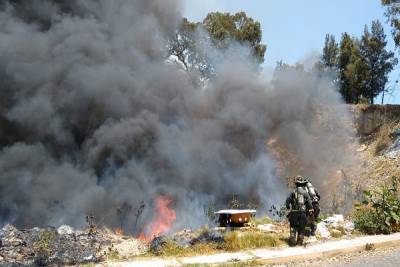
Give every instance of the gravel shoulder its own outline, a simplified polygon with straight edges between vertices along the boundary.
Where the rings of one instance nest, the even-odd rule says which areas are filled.
[[[323,266],[332,267],[381,267],[385,266],[392,267],[399,266],[400,262],[400,247],[393,247],[391,248],[379,249],[348,254],[336,257],[333,257],[325,259],[321,259],[309,261],[304,261],[282,265],[266,265],[264,266],[284,267],[282,266],[295,267],[319,267]]]

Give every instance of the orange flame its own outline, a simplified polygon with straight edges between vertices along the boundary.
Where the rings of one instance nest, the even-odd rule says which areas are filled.
[[[170,198],[162,196],[157,196],[155,199],[155,215],[151,223],[145,227],[144,231],[139,235],[138,239],[145,241],[150,241],[155,238],[167,232],[171,227],[176,218],[176,212],[171,208],[169,206],[172,200]]]

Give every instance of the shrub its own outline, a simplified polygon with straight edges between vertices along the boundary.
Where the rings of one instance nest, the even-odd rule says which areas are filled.
[[[52,231],[45,229],[39,233],[37,238],[34,242],[33,244],[33,248],[35,255],[35,261],[36,265],[40,266],[44,266],[48,265],[50,255],[51,255],[52,251],[52,247],[51,242],[55,239],[55,235]]]
[[[388,185],[384,184],[377,190],[364,191],[365,200],[360,204],[356,206],[356,210],[353,215],[355,226],[357,230],[367,234],[387,234],[398,231],[400,230],[400,204],[399,181],[399,177],[392,177],[391,181]]]
[[[375,210],[368,206],[360,206],[362,207],[357,207],[356,210],[353,215],[354,219],[354,220],[355,229],[359,230],[362,233],[372,235],[370,234],[375,234],[380,233],[380,231],[379,227],[380,223],[379,218],[376,213]]]

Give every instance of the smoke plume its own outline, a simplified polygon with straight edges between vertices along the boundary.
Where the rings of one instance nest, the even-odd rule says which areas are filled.
[[[126,231],[135,231],[136,209],[142,200],[146,205],[138,224],[142,226],[152,217],[154,197],[160,194],[172,198],[177,220],[175,227],[198,226],[206,221],[204,210],[209,204],[224,209],[234,193],[241,200],[254,201],[265,208],[282,202],[287,192],[284,175],[302,174],[311,176],[316,185],[324,190],[327,178],[348,162],[346,143],[351,135],[341,119],[346,113],[334,88],[328,83],[309,72],[290,70],[277,72],[273,81],[268,83],[238,57],[228,57],[218,64],[216,77],[203,88],[196,87],[189,76],[178,67],[165,60],[166,39],[174,32],[180,20],[181,3],[175,0],[127,1],[99,0],[73,1],[69,0],[23,1],[1,1],[0,9],[0,224],[11,223],[21,227],[68,224],[79,227],[85,224],[85,215],[93,214],[99,223],[111,226],[122,224]],[[291,155],[297,164],[289,167],[283,163],[290,157],[281,155]]]

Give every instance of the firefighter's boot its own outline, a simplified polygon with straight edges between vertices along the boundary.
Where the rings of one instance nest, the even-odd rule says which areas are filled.
[[[297,245],[303,245],[304,239],[304,233],[300,233],[299,231],[297,238]]]
[[[289,242],[289,246],[295,246],[296,244],[296,235],[297,231],[296,228],[292,227],[290,227],[290,233]]]

